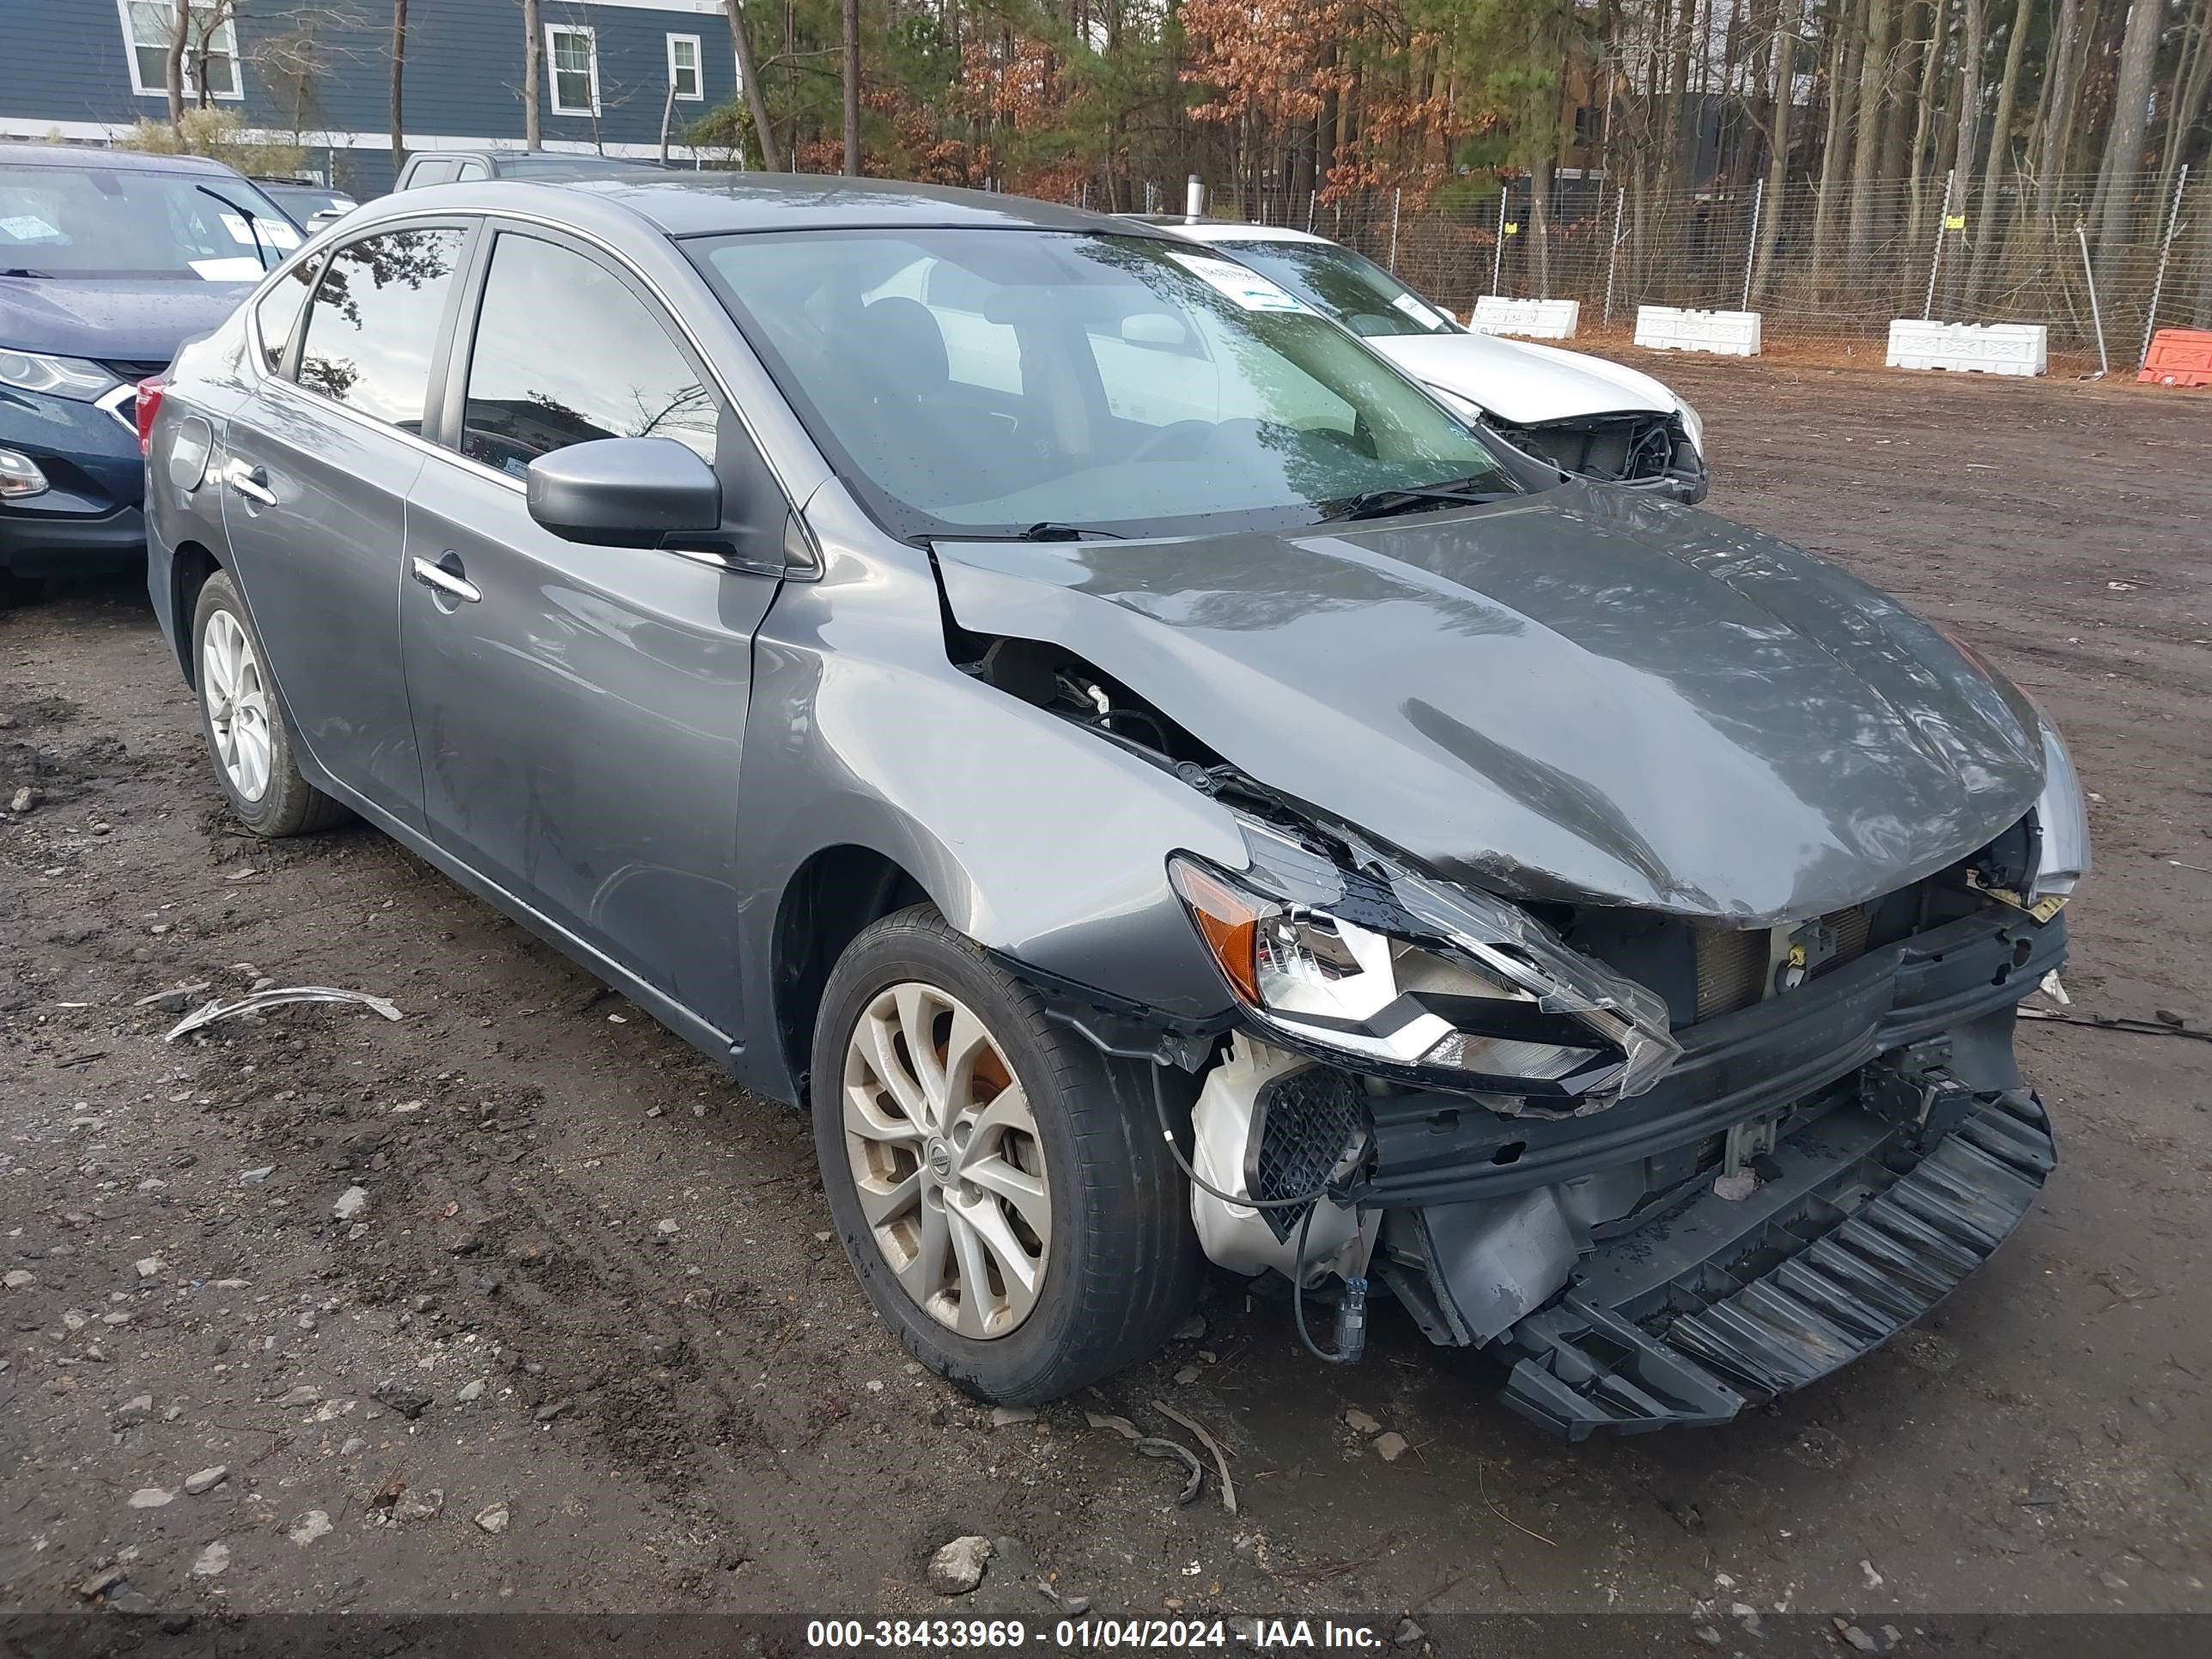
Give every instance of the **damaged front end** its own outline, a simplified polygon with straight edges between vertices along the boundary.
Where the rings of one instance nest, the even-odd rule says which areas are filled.
[[[1279,1273],[1305,1297],[1340,1301],[1360,1316],[1370,1280],[1387,1290],[1436,1343],[1480,1349],[1501,1363],[1505,1402],[1570,1437],[1726,1421],[1745,1407],[1824,1376],[1919,1317],[1992,1252],[2023,1216],[2056,1159],[2047,1119],[2012,1059],[2014,1006],[2064,958],[2065,927],[2054,906],[2021,907],[2044,836],[2034,816],[1952,868],[1849,910],[1769,928],[1731,929],[1645,914],[1512,904],[1427,879],[1346,835],[1247,822],[1252,866],[1235,874],[1179,858],[1172,878],[1239,1002],[1242,1026],[1219,1047],[1193,1111],[1194,1219],[1208,1256],[1239,1273]]]
[[[1509,422],[1491,411],[1484,416],[1486,424],[1517,447],[1565,472],[1597,481],[1653,490],[1689,505],[1704,500],[1710,486],[1700,448],[1678,411],[1632,410],[1571,416],[1527,423]]]
[[[1720,1421],[1848,1364],[1920,1316],[1990,1255],[2025,1213],[2056,1159],[2048,1121],[2013,1060],[2015,1005],[2065,957],[2064,902],[2089,862],[2080,792],[2063,743],[2022,704],[2021,724],[2043,752],[1972,798],[1954,772],[1929,775],[1911,838],[1894,833],[1929,731],[1965,737],[1963,720],[1920,725],[1886,762],[1889,795],[1861,787],[1818,817],[1665,843],[1701,880],[1652,879],[1656,902],[1530,881],[1508,898],[1464,878],[1503,861],[1461,858],[1453,875],[1328,809],[1316,789],[1290,796],[1194,729],[1233,704],[1139,696],[1132,680],[1172,681],[1172,655],[1127,652],[1109,668],[1067,647],[962,628],[947,616],[952,659],[969,673],[1153,764],[1227,809],[1243,856],[1167,854],[1167,880],[1230,997],[1225,1016],[1178,1018],[1005,954],[1058,1015],[1112,1054],[1152,1062],[1164,1130],[1180,1144],[1164,1081],[1176,1068],[1199,1075],[1188,1127],[1193,1221],[1206,1255],[1229,1271],[1288,1279],[1302,1336],[1307,1304],[1334,1304],[1335,1358],[1359,1352],[1370,1285],[1388,1292],[1432,1340],[1494,1358],[1507,1404],[1571,1437]],[[1616,813],[1620,840],[1655,867],[1669,799],[1656,796],[1648,823]],[[1818,881],[1780,866],[1778,825],[1826,848]],[[1784,878],[1759,891],[1717,857]],[[1887,799],[1886,838],[1860,821]]]

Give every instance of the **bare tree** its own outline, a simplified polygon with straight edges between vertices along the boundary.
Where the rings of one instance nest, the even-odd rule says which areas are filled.
[[[744,0],[724,0],[732,37],[738,70],[759,144],[763,169],[772,173],[782,170],[746,18]]]
[[[1788,176],[1792,106],[1802,0],[1780,0],[1773,47],[1775,96],[1770,100],[1771,125],[1765,131],[1768,155],[1765,194],[1776,208],[1763,215],[1759,228],[1753,284],[1753,303],[1765,292],[1784,216],[1780,210]]]
[[[184,68],[191,28],[192,0],[175,0],[175,15],[166,58],[166,90],[171,127],[181,132],[184,107]]]
[[[542,149],[541,96],[543,32],[541,27],[539,0],[521,0],[525,35],[523,100],[524,104],[526,149],[533,152]]]
[[[856,177],[860,173],[860,102],[861,72],[859,0],[842,0],[842,60],[843,173]]]
[[[2005,61],[1992,126],[1986,179],[1979,210],[1972,270],[1968,285],[1968,303],[1970,309],[1978,301],[1994,247],[1994,234],[1998,201],[1996,185],[2009,146],[2009,137],[2033,0],[2018,0],[2010,27]]]
[[[405,58],[408,0],[393,0],[391,36],[390,121],[390,142],[395,179],[405,160],[403,85]]]
[[[2113,112],[2100,176],[2097,232],[2101,256],[2115,258],[2133,232],[2133,197],[2141,171],[2143,145],[2154,87],[2154,70],[2166,0],[2135,0],[2127,16],[2114,93]]]

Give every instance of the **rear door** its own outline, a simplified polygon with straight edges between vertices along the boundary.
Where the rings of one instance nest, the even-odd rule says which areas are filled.
[[[449,334],[470,229],[465,222],[433,222],[377,231],[337,245],[317,273],[313,295],[280,350],[262,359],[257,386],[228,423],[222,515],[233,567],[295,726],[310,754],[335,779],[408,824],[421,823],[421,777],[400,663],[398,611],[407,495],[430,451],[422,434],[434,364]]]
[[[738,1030],[737,791],[755,630],[777,590],[789,511],[782,493],[691,343],[635,276],[601,252],[557,234],[498,228],[457,335],[441,430],[445,443],[416,482],[407,516],[409,580],[400,600],[402,652],[422,764],[428,830],[441,846],[722,1036]],[[713,463],[722,484],[728,562],[709,555],[571,544],[540,527],[527,514],[523,481],[532,459],[574,443],[613,436],[672,438]]]

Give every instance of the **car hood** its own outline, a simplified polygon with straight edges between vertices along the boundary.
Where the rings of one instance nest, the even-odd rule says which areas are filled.
[[[1479,333],[1373,337],[1365,343],[1414,377],[1462,396],[1510,422],[1524,425],[1590,415],[1638,410],[1675,411],[1681,402],[1657,380],[1629,368],[1589,356]]]
[[[170,361],[184,341],[216,327],[252,289],[252,283],[181,279],[0,278],[0,346],[40,353],[108,361]]]
[[[2024,698],[1899,605],[1813,555],[1701,512],[1571,483],[1541,495],[1490,507],[1291,533],[1109,544],[939,543],[935,550],[951,613],[964,629],[1058,643],[1122,682],[1249,775],[1292,801],[1395,846],[1440,875],[1521,898],[1628,906],[1751,927],[1825,914],[1896,890],[1953,863],[2018,820],[2039,795],[2044,765],[2038,718]]]

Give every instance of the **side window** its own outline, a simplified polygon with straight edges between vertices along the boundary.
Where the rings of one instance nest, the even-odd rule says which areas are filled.
[[[310,257],[276,283],[255,302],[255,323],[261,341],[262,365],[265,374],[280,374],[283,362],[308,293],[312,290],[323,263],[319,257]]]
[[[430,367],[441,319],[465,240],[459,228],[395,230],[350,242],[334,252],[308,311],[298,379],[303,386],[410,432],[421,431]]]
[[[484,164],[479,161],[470,160],[458,163],[454,177],[457,181],[468,181],[485,179],[488,175],[488,171]]]
[[[417,161],[410,166],[406,179],[406,187],[414,188],[455,181],[460,163],[450,158],[430,158]]]
[[[680,441],[714,463],[720,414],[718,401],[643,302],[612,272],[569,249],[526,235],[505,232],[495,244],[470,357],[459,448],[469,459],[519,477],[537,457],[576,443],[616,436],[660,436]]]

